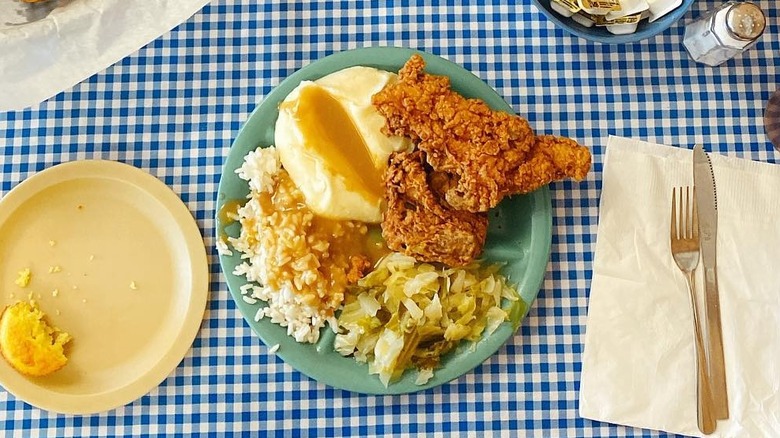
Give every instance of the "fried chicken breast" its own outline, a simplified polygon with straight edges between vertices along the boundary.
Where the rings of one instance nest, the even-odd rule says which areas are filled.
[[[451,90],[449,77],[432,75],[424,72],[425,63],[421,56],[414,54],[399,72],[399,80],[387,86],[373,97],[372,102],[386,120],[384,134],[410,137],[424,154],[435,175],[432,179],[436,190],[453,209],[482,213],[494,207],[506,196],[518,193],[528,193],[552,181],[569,177],[582,180],[590,168],[591,160],[588,149],[569,139],[549,136],[537,137],[525,119],[515,115],[493,110],[480,100],[466,98]]]
[[[388,246],[391,250],[403,252],[423,262],[440,262],[450,266],[461,266],[469,263],[479,256],[484,245],[488,223],[486,214],[456,210],[440,202],[430,185],[423,151],[397,152],[392,155],[385,176],[387,207],[383,215],[382,232]]]

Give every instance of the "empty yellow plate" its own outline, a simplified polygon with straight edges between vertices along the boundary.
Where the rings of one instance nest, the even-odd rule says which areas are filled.
[[[44,377],[32,378],[16,373],[5,360],[0,360],[0,384],[13,395],[33,405],[53,412],[83,414],[105,411],[128,403],[144,395],[163,381],[184,357],[200,327],[208,295],[208,265],[201,233],[189,211],[176,194],[158,179],[139,169],[122,163],[95,160],[71,162],[52,167],[29,178],[10,191],[0,202],[0,309],[19,300],[35,299],[51,323],[70,333],[74,339],[65,347],[70,361],[62,369]],[[25,288],[15,283],[19,272],[26,269],[31,271],[31,280]]]

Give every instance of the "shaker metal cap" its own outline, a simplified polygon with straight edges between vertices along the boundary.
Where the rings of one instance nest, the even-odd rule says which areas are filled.
[[[728,28],[737,38],[745,40],[753,40],[759,37],[764,31],[766,24],[766,19],[764,14],[760,7],[752,3],[747,2],[736,5],[729,10],[726,19]]]

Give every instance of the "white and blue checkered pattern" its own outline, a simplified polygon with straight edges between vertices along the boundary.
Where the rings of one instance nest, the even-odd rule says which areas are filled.
[[[0,195],[36,172],[64,161],[98,157],[130,163],[158,177],[180,195],[197,219],[210,252],[211,297],[200,333],[184,360],[162,385],[130,405],[100,415],[77,417],[45,413],[0,390],[0,428],[6,436],[192,435],[252,432],[260,436],[419,436],[656,437],[664,434],[584,420],[578,416],[578,388],[601,183],[602,160],[607,136],[613,134],[673,145],[705,144],[708,150],[776,163],[779,156],[763,133],[763,109],[772,92],[780,85],[780,42],[779,7],[774,0],[757,1],[768,14],[768,29],[754,49],[716,69],[690,62],[681,42],[684,27],[677,24],[655,38],[621,47],[590,43],[555,28],[528,0],[400,1],[286,1],[216,0],[192,18],[115,65],[30,110],[0,114]],[[224,158],[237,131],[257,103],[286,76],[312,61],[349,48],[387,45],[413,47],[438,54],[464,66],[493,86],[538,132],[566,135],[592,147],[595,167],[585,183],[553,183],[553,240],[551,261],[539,297],[517,335],[475,371],[441,387],[416,394],[378,397],[353,394],[318,384],[284,364],[255,337],[234,306],[221,275],[213,245],[215,196]],[[685,23],[716,3],[699,0],[684,17]]]

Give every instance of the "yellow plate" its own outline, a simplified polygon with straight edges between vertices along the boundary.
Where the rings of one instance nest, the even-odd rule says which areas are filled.
[[[116,162],[95,160],[71,162],[55,166],[32,176],[9,192],[0,202],[0,308],[32,295],[53,324],[70,333],[74,338],[65,349],[70,361],[61,370],[42,378],[26,377],[14,371],[5,360],[0,360],[0,384],[20,399],[40,408],[60,413],[83,414],[105,411],[128,403],[144,395],[163,381],[184,357],[200,327],[208,295],[208,264],[201,234],[190,212],[178,197],[161,181],[137,168]],[[23,288],[15,284],[18,272],[27,268],[33,273],[29,286]]]

